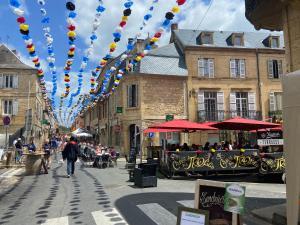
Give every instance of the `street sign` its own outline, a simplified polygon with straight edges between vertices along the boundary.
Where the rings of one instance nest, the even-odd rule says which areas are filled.
[[[155,134],[156,133],[151,132],[149,133],[148,134],[149,139],[150,138],[154,138]]]
[[[174,115],[168,115],[170,114],[166,115],[166,121],[170,121],[174,120]]]
[[[11,120],[9,116],[4,116],[3,119],[3,124],[6,126],[10,125]]]
[[[116,112],[118,113],[122,113],[123,111],[123,107],[116,107]]]

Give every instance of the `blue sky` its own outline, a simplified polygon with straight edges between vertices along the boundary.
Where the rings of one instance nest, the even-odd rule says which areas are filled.
[[[244,0],[215,0],[200,29],[252,31],[254,30],[252,26],[244,17]],[[51,33],[54,38],[53,44],[56,56],[56,66],[59,70],[58,77],[59,88],[58,95],[63,91],[63,74],[61,73],[67,56],[68,45],[66,24],[67,11],[65,8],[66,1],[58,0],[46,0],[46,4],[45,8],[50,18]],[[98,4],[96,0],[74,0],[77,7],[78,18],[76,17],[78,38],[76,40],[76,55],[72,69],[71,86],[71,92],[75,92],[77,88],[77,81],[76,72],[78,72],[82,57],[85,50],[88,46],[92,23],[96,11],[95,10]],[[89,71],[97,65],[98,60],[102,58],[108,50],[108,46],[112,39],[112,35],[120,20],[122,13],[124,0],[103,0],[104,4],[107,9],[103,14],[101,18],[101,25],[97,33],[98,37],[94,53],[91,58],[87,71]],[[0,3],[0,37],[2,43],[8,43],[9,46],[16,49],[20,54],[23,60],[30,65],[30,61],[23,41],[18,29],[18,25],[16,21],[16,16],[12,13],[7,0],[2,0]],[[42,29],[40,7],[35,0],[23,0],[26,11],[27,22],[30,27],[30,34],[34,41],[37,52],[46,66],[47,51]],[[210,0],[188,0],[177,20],[180,28],[191,29],[198,27],[199,23],[208,7]],[[132,8],[132,14],[122,35],[122,40],[116,52],[118,54],[125,49],[126,40],[137,33],[147,9],[152,4],[152,0],[134,0],[135,4]],[[175,0],[160,0],[155,9],[153,17],[145,29],[144,38],[148,32],[151,36],[157,29],[167,11],[174,6]],[[90,73],[84,75],[84,85],[83,92],[89,91],[89,83]],[[164,35],[158,45],[167,44],[170,36],[169,33]],[[50,75],[46,72],[46,80],[51,81]],[[47,88],[51,89],[50,81]],[[55,104],[58,106],[58,96]]]

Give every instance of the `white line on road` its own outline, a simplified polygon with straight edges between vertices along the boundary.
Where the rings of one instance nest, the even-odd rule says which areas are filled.
[[[112,225],[116,224],[121,225],[128,225],[121,215],[120,214],[115,208],[110,208],[112,209],[107,209],[99,211],[92,212],[92,214],[96,224],[99,225]]]
[[[185,200],[181,201],[178,201],[176,202],[186,207],[193,208],[194,208],[194,200]]]
[[[175,215],[174,215],[164,208],[158,204],[156,203],[152,203],[148,204],[138,205],[136,206],[141,209],[148,217],[158,225],[172,225],[176,224],[177,220]]]
[[[69,225],[68,217],[60,217],[58,218],[50,219],[46,220],[46,222],[41,225]]]
[[[9,178],[20,173],[22,173],[20,172],[24,169],[19,168],[21,169],[12,169],[0,175],[0,178]]]

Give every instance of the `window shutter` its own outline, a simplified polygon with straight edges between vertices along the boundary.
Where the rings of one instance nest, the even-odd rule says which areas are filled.
[[[204,75],[204,59],[202,58],[200,59],[199,57],[198,62],[198,76],[199,76],[203,77]]]
[[[13,115],[15,115],[15,117],[18,113],[18,100],[14,100],[13,103]]]
[[[236,69],[236,63],[234,59],[231,59],[230,62],[230,70],[231,78],[236,78],[236,72],[235,67]]]
[[[270,112],[272,112],[276,111],[275,96],[274,92],[270,92],[269,95],[269,108]]]
[[[278,60],[278,71],[280,78],[283,74],[282,61],[283,60]]]
[[[136,93],[135,91],[136,97],[136,103],[135,107],[138,107],[139,102],[139,98],[137,97],[139,97],[138,86],[136,83],[135,87],[136,85]]]
[[[256,93],[254,92],[249,92],[248,95],[248,107],[249,111],[256,111]]]
[[[209,78],[214,78],[214,59],[209,59]]]
[[[231,92],[230,95],[230,106],[231,116],[233,117],[237,116],[237,114],[236,109],[237,111],[236,104],[236,94],[235,92]]]
[[[199,89],[198,96],[198,109],[199,111],[203,111],[205,110],[204,97],[204,91],[200,91]]]
[[[218,120],[224,120],[224,93],[222,92],[217,92],[217,104],[218,116]]]
[[[245,78],[246,74],[245,64],[245,60],[243,59],[241,60],[239,60],[240,66],[240,78]]]
[[[13,88],[17,89],[18,87],[18,81],[19,83],[18,79],[18,75],[13,75]]]
[[[273,60],[268,60],[268,70],[269,78],[273,79],[274,75],[273,66]]]
[[[3,88],[4,87],[3,82],[4,82],[3,75],[4,74],[0,74],[0,88]]]

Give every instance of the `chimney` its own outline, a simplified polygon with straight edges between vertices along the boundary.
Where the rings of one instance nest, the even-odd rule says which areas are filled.
[[[178,23],[174,23],[172,24],[171,25],[171,31],[178,30]]]
[[[143,51],[145,47],[145,40],[143,39],[137,39],[136,45],[136,49],[138,53],[144,52]]]

